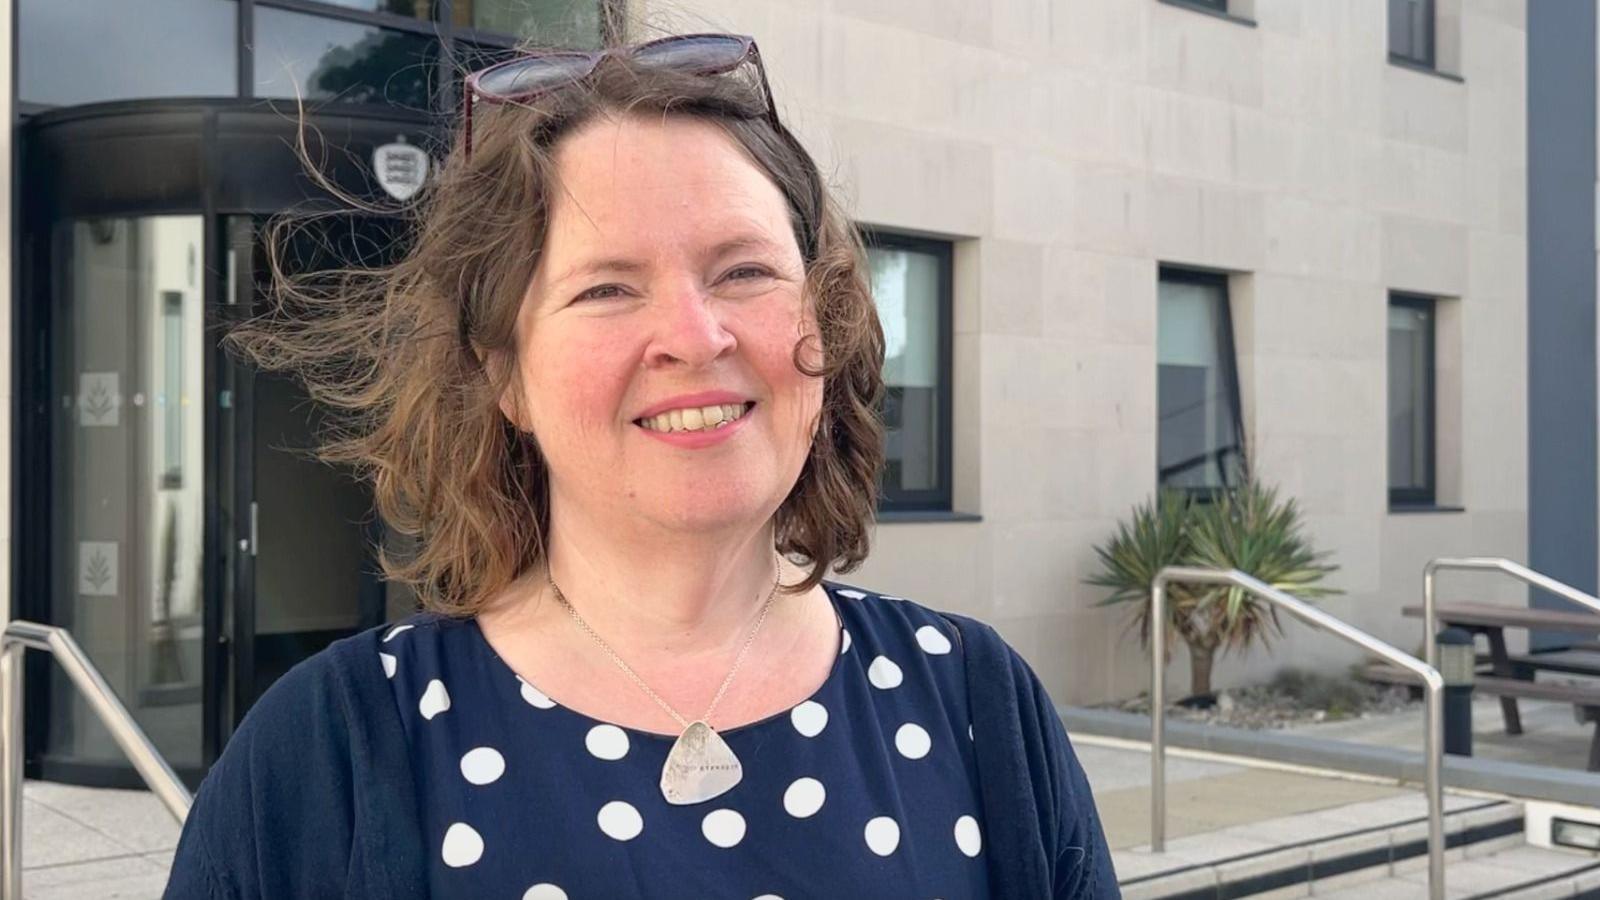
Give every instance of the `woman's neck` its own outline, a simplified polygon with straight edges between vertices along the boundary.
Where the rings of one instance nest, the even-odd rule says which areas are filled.
[[[710,535],[653,535],[644,540],[629,540],[617,530],[577,516],[553,515],[547,541],[547,570],[536,573],[530,590],[549,595],[547,579],[555,583],[564,597],[592,629],[626,659],[717,657],[741,645],[773,588],[779,564],[770,523],[741,533]],[[784,596],[774,595],[774,616]]]

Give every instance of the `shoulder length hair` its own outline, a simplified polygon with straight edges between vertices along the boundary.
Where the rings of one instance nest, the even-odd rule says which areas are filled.
[[[859,234],[839,208],[813,160],[790,131],[764,118],[765,97],[734,76],[702,77],[640,66],[609,56],[588,79],[528,103],[475,109],[471,159],[466,158],[460,128],[437,175],[412,204],[384,211],[340,193],[350,211],[397,213],[411,225],[409,244],[392,264],[298,271],[285,258],[292,241],[309,227],[306,217],[289,214],[273,222],[266,240],[271,279],[266,312],[231,331],[228,342],[254,365],[295,375],[334,416],[318,456],[329,462],[351,465],[373,485],[377,509],[397,545],[378,548],[385,576],[414,588],[424,608],[450,615],[473,615],[521,574],[543,563],[549,514],[546,465],[534,438],[509,423],[497,402],[517,368],[513,326],[543,245],[555,176],[552,153],[563,136],[601,115],[687,116],[712,123],[728,135],[785,196],[806,269],[805,292],[816,313],[821,367],[802,366],[803,345],[795,346],[795,364],[806,374],[825,378],[821,422],[801,474],[773,518],[778,551],[810,570],[792,590],[809,590],[830,570],[849,572],[867,556],[884,454],[880,407],[884,347]],[[511,365],[483,365],[487,358],[510,359]]]

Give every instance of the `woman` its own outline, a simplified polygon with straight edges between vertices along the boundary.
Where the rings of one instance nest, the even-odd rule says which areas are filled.
[[[1111,897],[1118,891],[1088,785],[1034,675],[985,625],[821,580],[827,568],[848,572],[866,556],[883,440],[876,417],[883,349],[860,246],[804,150],[779,121],[753,41],[730,35],[689,35],[603,53],[536,53],[473,75],[464,132],[419,212],[417,242],[395,267],[325,283],[283,282],[279,316],[236,335],[258,364],[297,372],[320,401],[350,414],[352,426],[327,452],[370,473],[388,528],[414,538],[415,552],[385,562],[388,574],[417,588],[426,612],[338,644],[287,674],[255,706],[200,789],[174,863],[169,897]]]

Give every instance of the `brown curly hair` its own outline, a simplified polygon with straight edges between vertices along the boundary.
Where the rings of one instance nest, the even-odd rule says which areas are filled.
[[[407,550],[378,549],[387,578],[413,586],[425,608],[450,615],[472,615],[520,574],[542,563],[549,520],[546,468],[535,440],[509,423],[497,402],[516,368],[513,327],[543,244],[555,171],[552,154],[561,138],[600,115],[688,116],[722,129],[785,196],[806,268],[805,291],[815,310],[821,367],[803,365],[804,341],[794,348],[794,363],[804,374],[825,378],[821,421],[800,476],[773,519],[777,549],[810,571],[792,590],[809,590],[831,569],[850,572],[867,556],[884,453],[880,406],[884,347],[859,234],[838,207],[815,163],[791,132],[766,119],[764,95],[736,76],[702,77],[640,66],[612,55],[585,81],[524,104],[476,108],[470,161],[463,152],[460,128],[436,178],[413,203],[389,212],[410,221],[410,244],[394,263],[292,272],[287,250],[315,217],[291,214],[274,221],[266,242],[271,281],[266,312],[231,331],[228,342],[257,366],[291,373],[336,416],[318,455],[330,462],[352,465],[373,483],[377,509],[391,533],[406,537]],[[370,212],[376,209],[344,193],[345,204]],[[485,358],[507,358],[513,365],[483,365]]]

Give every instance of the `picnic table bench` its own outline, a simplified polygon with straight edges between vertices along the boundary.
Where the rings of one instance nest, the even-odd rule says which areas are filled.
[[[1588,764],[1589,771],[1600,771],[1600,682],[1592,685],[1542,682],[1534,680],[1538,670],[1600,678],[1600,654],[1590,649],[1511,655],[1506,649],[1505,632],[1507,628],[1536,629],[1590,635],[1600,632],[1600,614],[1575,611],[1509,607],[1496,605],[1452,602],[1435,604],[1438,624],[1457,627],[1486,637],[1489,647],[1487,658],[1480,657],[1480,663],[1488,664],[1489,672],[1475,679],[1474,689],[1499,696],[1507,735],[1522,734],[1518,698],[1572,702],[1581,722],[1594,722],[1596,726],[1591,742]],[[1422,606],[1407,606],[1402,611],[1407,617],[1422,618]],[[1594,648],[1595,644],[1583,643],[1584,648]]]

